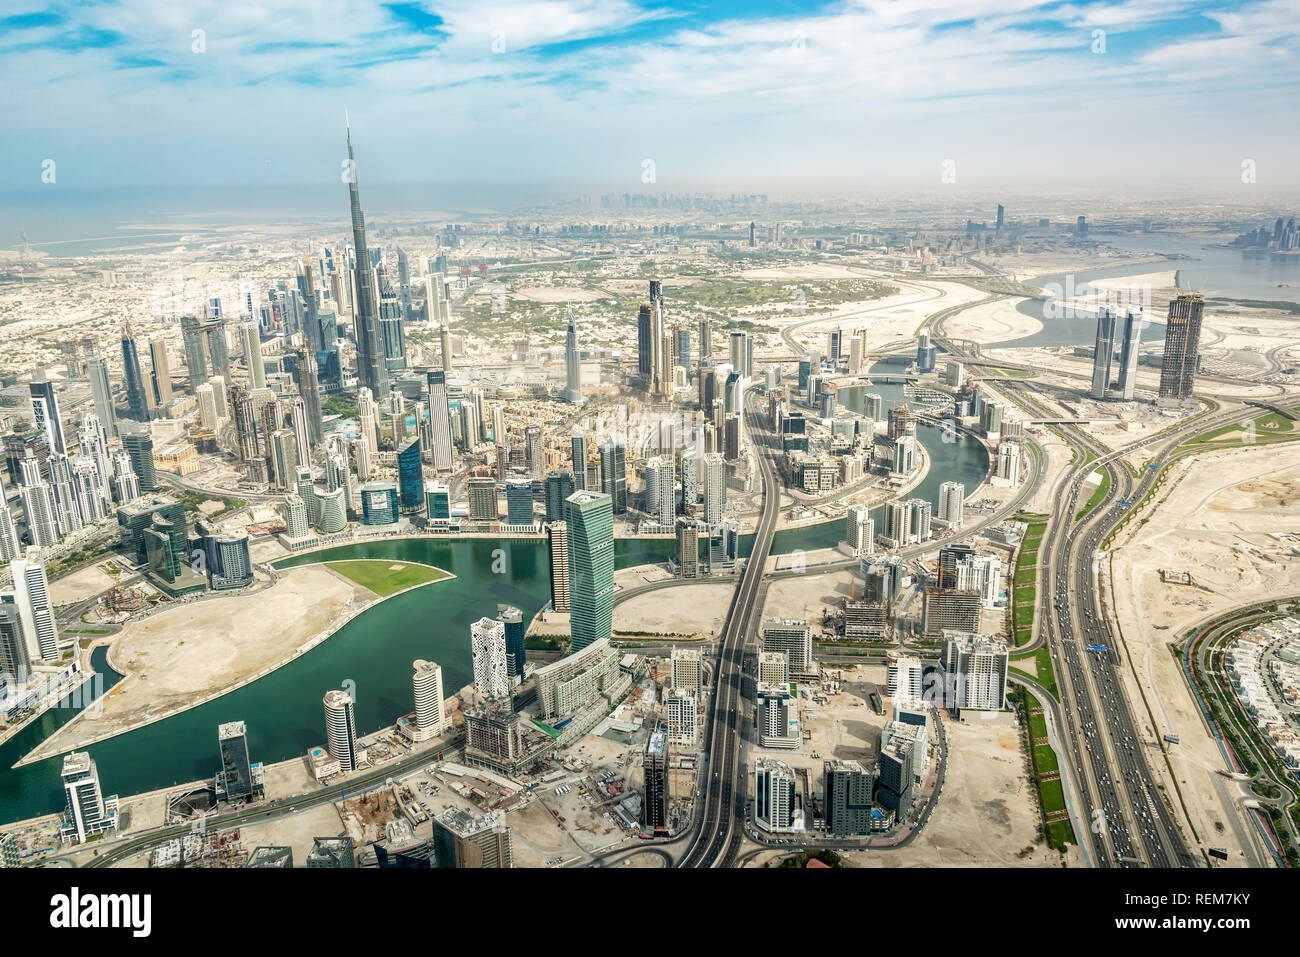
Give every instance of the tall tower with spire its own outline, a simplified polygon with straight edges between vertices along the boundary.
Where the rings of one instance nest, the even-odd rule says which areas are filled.
[[[349,192],[356,264],[356,302],[354,331],[357,347],[357,367],[359,386],[370,389],[374,396],[387,396],[390,390],[385,356],[380,337],[378,313],[378,296],[368,250],[364,218],[359,197],[356,170],[349,123],[347,130]]]
[[[565,357],[566,361],[566,387],[564,393],[565,400],[576,405],[581,405],[583,401],[581,385],[581,370],[577,338],[576,324],[571,310],[568,317],[568,326]]]

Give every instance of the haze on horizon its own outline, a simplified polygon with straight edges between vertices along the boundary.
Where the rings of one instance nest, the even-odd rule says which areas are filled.
[[[362,182],[367,183],[490,182],[591,183],[590,191],[750,190],[816,197],[893,190],[980,195],[987,189],[1055,189],[1103,195],[1106,190],[1199,190],[1246,204],[1300,187],[1294,159],[1300,138],[1292,101],[1300,71],[1300,0],[1207,3],[1173,0],[1066,3],[996,0],[941,5],[930,0],[869,0],[802,4],[764,0],[686,5],[634,0],[415,0],[382,4],[343,0],[289,0],[273,4],[203,2],[182,10],[163,0],[127,0],[90,4],[52,0],[14,9],[0,20],[0,54],[11,110],[0,164],[6,189],[39,189],[45,160],[57,163],[57,184],[77,188],[337,184],[344,152],[343,116],[350,111]],[[1253,162],[1255,183],[1242,183],[1246,161]],[[943,183],[946,160],[956,182]]]

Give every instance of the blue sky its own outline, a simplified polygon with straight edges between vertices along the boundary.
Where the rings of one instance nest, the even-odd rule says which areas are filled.
[[[1044,186],[1099,189],[1131,184],[1239,186],[1242,161],[1254,160],[1260,188],[1296,189],[1300,130],[1293,99],[1300,82],[1300,0],[1221,3],[1148,0],[1040,4],[1024,0],[673,3],[629,0],[409,0],[384,4],[337,0],[284,0],[271,4],[155,0],[10,2],[0,20],[0,56],[8,131],[0,150],[0,174],[11,189],[39,185],[43,161],[55,160],[58,184],[90,186],[337,182],[344,110],[351,114],[363,181],[562,180],[620,189],[754,188],[814,195],[895,186],[939,186],[942,163],[952,160],[961,187]],[[654,160],[655,184],[641,182],[646,159]]]

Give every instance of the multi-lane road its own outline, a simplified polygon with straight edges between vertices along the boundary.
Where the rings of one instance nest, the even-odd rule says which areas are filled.
[[[706,763],[702,799],[692,837],[678,867],[727,867],[735,857],[741,842],[741,817],[745,798],[744,723],[745,648],[755,633],[761,612],[762,582],[779,511],[778,481],[769,446],[758,441],[761,426],[752,404],[747,404],[750,439],[763,483],[763,502],[752,549],[735,591],[721,635],[717,672],[705,740]]]

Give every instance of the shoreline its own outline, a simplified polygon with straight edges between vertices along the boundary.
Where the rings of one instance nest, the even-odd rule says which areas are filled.
[[[234,683],[187,702],[184,706],[144,720],[136,720],[121,728],[94,735],[70,747],[53,747],[69,730],[77,727],[86,710],[103,700],[103,695],[91,702],[78,715],[44,739],[11,767],[16,768],[51,759],[75,750],[86,748],[126,733],[172,718],[245,687],[271,674],[324,643],[361,615],[400,595],[425,587],[457,579],[456,575],[445,569],[415,561],[404,561],[403,564],[418,565],[442,572],[444,576],[435,581],[420,583],[371,601],[351,611],[335,624],[302,642],[283,657]],[[111,648],[106,657],[106,664],[123,677],[114,687],[118,687],[134,675],[121,669],[113,661]],[[97,647],[97,642],[86,649],[87,654]],[[326,561],[306,564],[327,565]],[[104,639],[102,643],[111,644],[111,639]],[[388,559],[373,559],[380,562]]]

